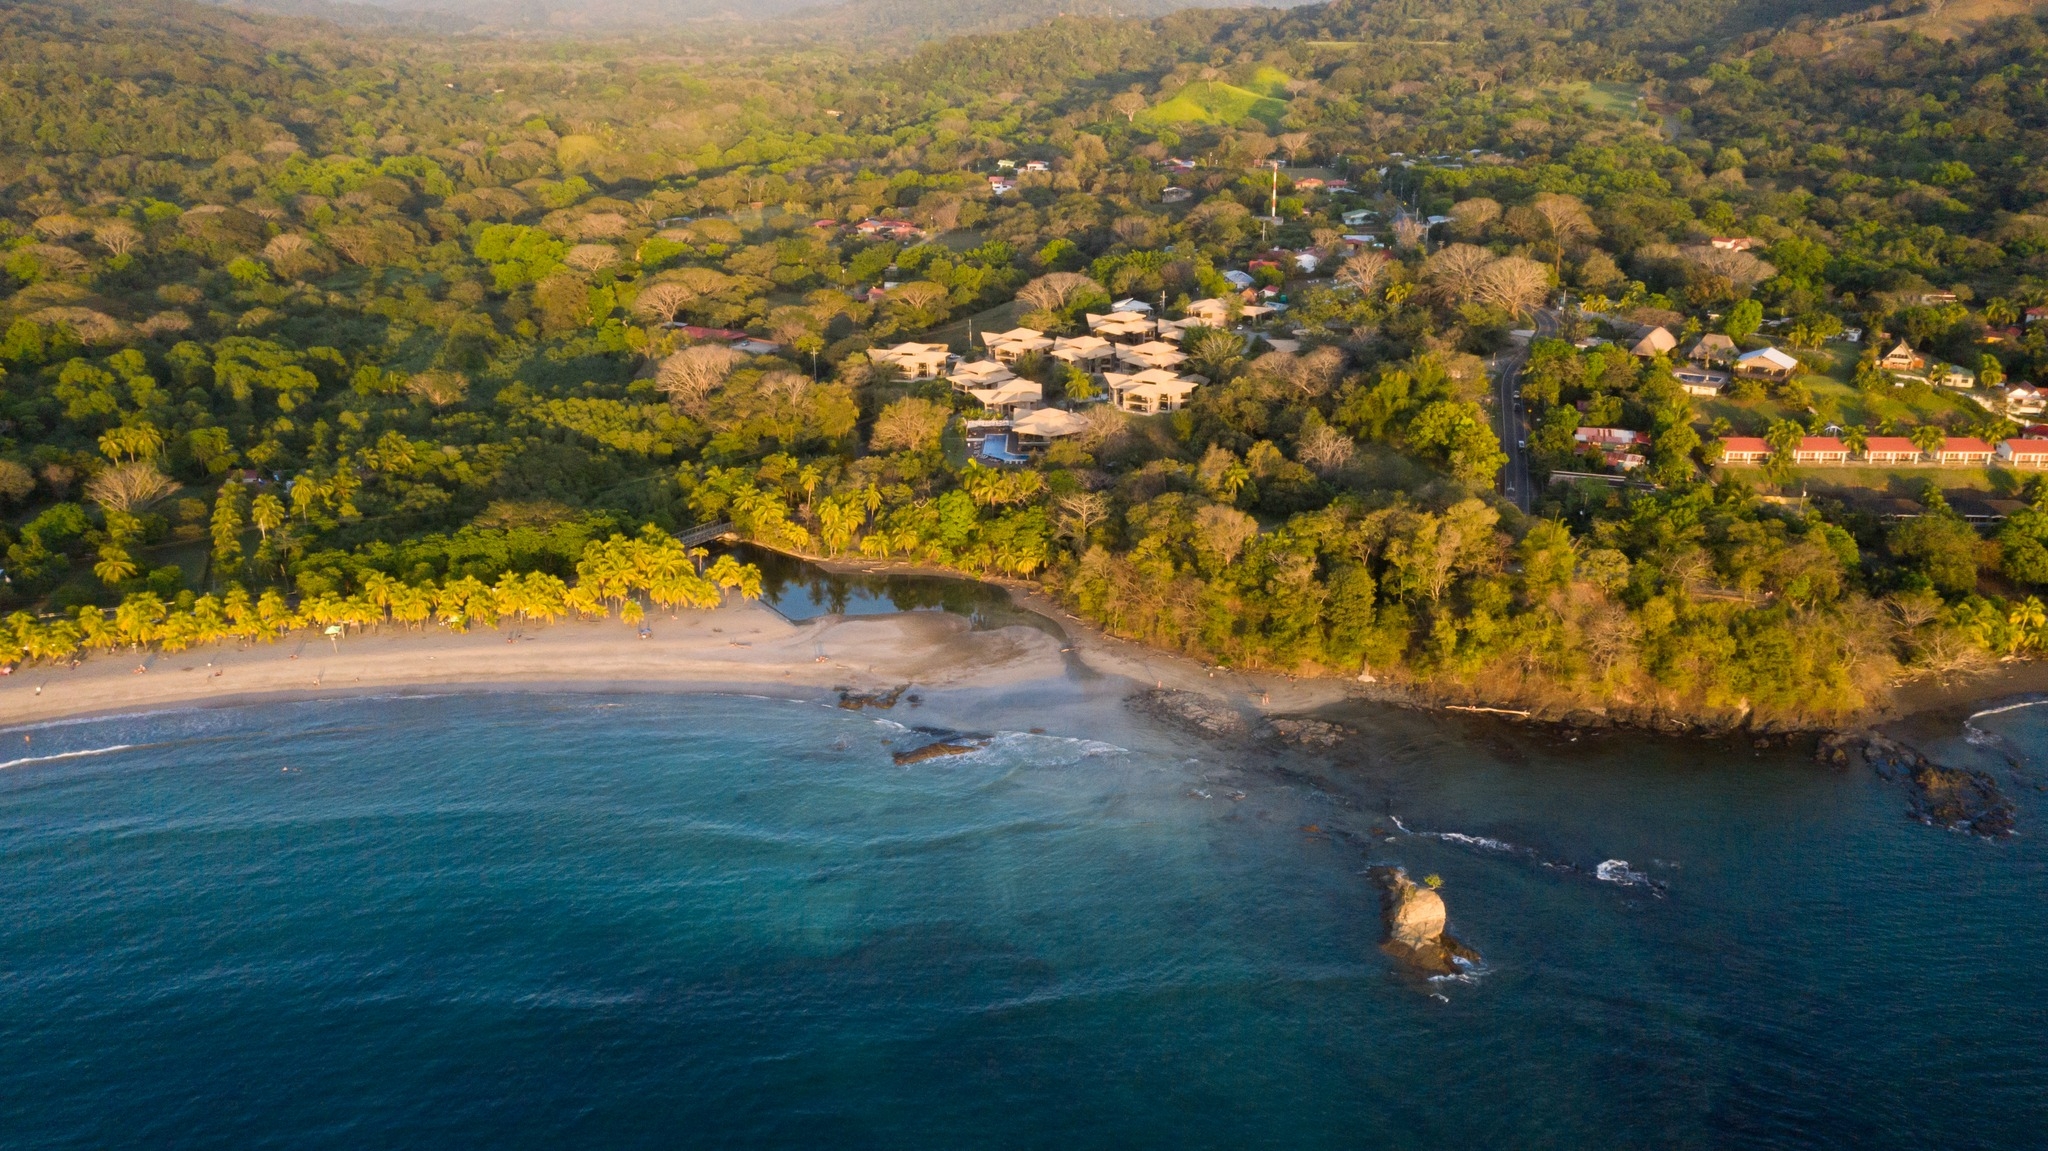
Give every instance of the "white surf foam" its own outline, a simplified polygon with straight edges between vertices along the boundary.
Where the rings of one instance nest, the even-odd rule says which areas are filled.
[[[1649,885],[1651,881],[1647,874],[1632,869],[1627,860],[1609,859],[1598,864],[1595,870],[1595,875],[1598,880],[1626,886]]]
[[[41,763],[109,754],[132,749],[135,745],[120,744],[99,748],[85,749],[39,756],[24,757],[0,763],[0,770],[8,769]]]

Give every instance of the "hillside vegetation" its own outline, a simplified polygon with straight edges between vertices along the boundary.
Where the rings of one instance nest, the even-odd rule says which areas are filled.
[[[1754,722],[1822,722],[1870,706],[1904,675],[1958,672],[2037,652],[2048,637],[2048,491],[2013,470],[1901,469],[1865,502],[1810,499],[1792,467],[1720,468],[1732,436],[2008,439],[2020,433],[1989,386],[1949,390],[1890,374],[1867,352],[1879,336],[1989,382],[2048,379],[2048,324],[2022,322],[2048,295],[2048,28],[2030,14],[1943,41],[1839,21],[1851,8],[1685,1],[1604,7],[1535,0],[1185,11],[1146,21],[1078,16],[885,53],[836,45],[432,35],[167,3],[31,1],[0,22],[0,542],[6,556],[0,659],[38,661],[144,642],[176,647],[313,626],[452,626],[708,603],[751,587],[742,565],[687,554],[669,533],[720,520],[767,546],[1032,580],[1107,630],[1219,664],[1407,683],[1438,694]],[[1126,295],[1182,319],[1180,370],[1202,377],[1181,410],[1144,415],[1101,401],[1111,381],[1034,352],[1011,366],[1083,425],[1017,467],[965,459],[961,434],[983,401],[869,356],[901,342],[1026,326],[1068,337]],[[1539,317],[1567,339],[1535,340],[1522,384],[1536,474],[1607,468],[1582,426],[1646,435],[1632,485],[1550,484],[1526,513],[1497,493],[1504,457],[1484,363]],[[1799,370],[1700,398],[1679,387],[1669,361],[1625,352],[1646,325],[1786,350]],[[1348,182],[1344,192],[1274,176],[1272,158]],[[1245,305],[1285,295],[1283,314],[1244,323]],[[1225,271],[1275,293],[1240,295]]]

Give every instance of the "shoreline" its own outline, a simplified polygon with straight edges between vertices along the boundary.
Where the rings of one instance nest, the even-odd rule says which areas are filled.
[[[977,578],[902,561],[792,557],[840,575],[919,575],[983,583],[1003,590],[1014,607],[1054,624],[1054,633],[1025,624],[973,630],[966,618],[939,611],[820,617],[793,623],[766,603],[734,599],[716,609],[650,615],[646,635],[616,619],[509,625],[464,633],[388,624],[331,641],[307,630],[271,642],[94,654],[76,666],[24,665],[0,681],[0,727],[200,706],[244,706],[265,700],[330,699],[426,689],[455,694],[498,690],[621,693],[791,694],[824,700],[839,692],[885,692],[891,689],[1017,691],[1034,685],[1105,678],[1123,680],[1117,701],[1150,690],[1204,695],[1249,719],[1311,714],[1340,705],[1384,705],[1468,720],[1490,719],[1527,727],[1635,731],[1682,737],[1793,736],[1878,728],[1957,729],[1975,710],[2048,698],[2048,661],[2019,661],[1957,681],[1919,680],[1899,684],[1883,704],[1827,725],[1752,724],[1746,714],[1727,724],[1630,708],[1568,709],[1400,684],[1211,667],[1187,656],[1121,638],[1066,610],[1034,582]]]
[[[616,620],[564,621],[453,633],[443,629],[414,630],[392,625],[331,640],[311,633],[294,633],[274,642],[202,646],[179,652],[100,653],[71,666],[26,666],[0,681],[0,726],[11,728],[64,720],[212,705],[240,706],[266,699],[323,699],[410,692],[544,691],[745,693],[827,699],[840,691],[869,692],[910,684],[923,689],[1011,688],[1067,676],[1057,640],[1028,626],[972,632],[966,619],[936,612],[817,619],[793,624],[763,604],[735,600],[714,610],[650,617],[646,635]]]

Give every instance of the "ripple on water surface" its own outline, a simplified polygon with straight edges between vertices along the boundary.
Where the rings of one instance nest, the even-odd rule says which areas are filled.
[[[122,717],[34,728],[0,784],[0,1126],[8,1146],[435,1143],[848,1145],[1353,1145],[1454,1140],[1485,1145],[2023,1145],[2044,1130],[2043,855],[2030,836],[1994,845],[1909,824],[1887,786],[1780,755],[1613,737],[1567,747],[1394,713],[1364,717],[1365,737],[1331,753],[1286,755],[1202,746],[1138,726],[1081,739],[1004,730],[976,753],[897,766],[890,754],[931,737],[874,716],[767,698],[512,695],[364,699]],[[1456,933],[1487,957],[1484,970],[1433,983],[1408,978],[1382,953],[1370,864],[1441,876]],[[2048,743],[2048,714],[1982,717],[2025,762]]]

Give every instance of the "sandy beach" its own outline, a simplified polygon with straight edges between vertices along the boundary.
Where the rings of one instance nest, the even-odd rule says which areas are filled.
[[[973,632],[964,618],[933,612],[789,622],[762,604],[737,601],[713,611],[650,616],[646,635],[616,620],[513,626],[454,634],[443,629],[413,630],[393,625],[333,639],[297,632],[274,643],[209,646],[178,652],[105,653],[75,666],[29,665],[0,681],[0,724],[23,724],[85,714],[148,710],[280,693],[302,696],[340,695],[374,690],[572,684],[583,690],[739,690],[758,686],[814,691],[887,689],[908,683],[924,687],[986,687],[1061,677],[1067,673],[1058,639],[1025,626]]]
[[[1113,703],[1150,688],[1200,692],[1249,714],[1302,714],[1346,700],[1428,704],[1397,689],[1332,678],[1305,678],[1210,667],[1186,657],[1106,635],[1028,585],[1003,581],[1014,603],[1058,626],[973,629],[965,617],[935,610],[789,621],[765,604],[735,599],[716,610],[651,614],[644,632],[615,619],[501,626],[464,633],[390,625],[335,638],[299,631],[274,642],[213,645],[172,653],[153,651],[97,653],[75,665],[29,664],[0,679],[0,725],[22,725],[80,716],[245,702],[264,696],[331,697],[387,691],[555,687],[581,691],[885,693],[899,687],[1030,698],[1036,688],[1084,685],[1091,701]],[[1985,703],[2048,692],[2048,662],[2005,664],[1982,676],[1907,684],[1861,722],[1890,724],[1925,717],[1954,722]],[[820,566],[848,573],[925,572],[907,565],[821,562]]]
[[[245,701],[260,696],[322,697],[401,689],[563,686],[586,691],[620,690],[882,692],[906,685],[919,690],[1018,689],[1077,678],[1103,681],[1095,694],[1121,697],[1146,686],[1209,691],[1251,709],[1294,710],[1319,706],[1347,695],[1342,683],[1216,671],[1184,658],[1106,637],[1039,597],[1020,597],[1020,604],[1060,624],[1070,639],[1027,625],[973,631],[965,617],[932,611],[788,621],[764,604],[735,600],[713,611],[651,615],[645,633],[614,619],[505,626],[462,633],[391,625],[330,639],[308,631],[270,643],[223,644],[170,653],[154,651],[97,653],[74,666],[31,664],[0,680],[0,724],[19,725],[77,716]]]

